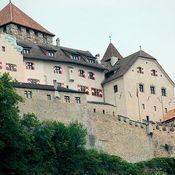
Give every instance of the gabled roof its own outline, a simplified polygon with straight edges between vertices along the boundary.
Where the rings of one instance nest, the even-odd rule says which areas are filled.
[[[17,7],[14,4],[10,3],[8,5],[3,8],[0,12],[0,26],[3,26],[10,23],[19,24],[19,25],[27,27],[35,30],[38,31],[45,33],[49,35],[54,36],[54,34],[50,32],[43,27],[38,23],[31,18],[22,11]]]
[[[112,43],[110,43],[107,48],[105,53],[101,61],[101,62],[106,68],[111,69],[112,67],[111,63],[110,62],[111,57],[117,57],[118,59],[122,59],[123,57],[122,56]]]
[[[100,71],[104,71],[105,69],[103,66],[96,61],[94,56],[88,51],[85,51],[71,48],[61,47],[60,45],[60,47],[53,45],[45,44],[41,45],[28,41],[17,40],[17,44],[25,48],[30,48],[30,54],[24,54],[24,58],[27,59],[40,60],[44,61],[48,61],[64,63],[72,64],[77,65],[81,65],[86,67],[90,67]],[[54,57],[49,56],[43,52],[43,49],[47,51],[53,50],[55,53]],[[70,58],[70,56],[69,55],[73,54],[75,54],[76,53],[79,57],[80,55],[80,60],[74,60]],[[94,59],[95,63],[90,63],[88,60],[89,58]],[[67,52],[71,53],[68,55],[67,53]]]
[[[118,59],[122,59],[123,57],[122,56],[112,43],[111,42],[108,46],[106,51],[101,61],[102,62],[106,62],[107,61],[112,57],[117,57]]]
[[[155,60],[156,60],[155,58],[145,52],[141,50],[137,52],[122,59],[118,60],[116,64],[114,66],[112,70],[111,70],[107,73],[105,73],[109,75],[109,77],[105,79],[102,83],[103,84],[104,84],[120,77],[124,75],[135,62],[138,58],[139,57]]]

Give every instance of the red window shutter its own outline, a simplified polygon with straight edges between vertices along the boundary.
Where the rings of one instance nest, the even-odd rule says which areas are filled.
[[[6,70],[10,70],[9,65],[10,64],[6,63]]]
[[[93,74],[93,80],[95,80],[95,74]]]
[[[86,94],[89,95],[89,89],[90,88],[86,87]]]
[[[94,88],[91,88],[92,94],[93,97],[95,94],[94,92]]]
[[[60,66],[59,74],[62,74],[62,68]]]
[[[26,69],[28,69],[28,63],[26,63]]]
[[[15,63],[14,68],[15,73],[17,70],[17,65]]]
[[[0,69],[2,69],[2,62],[0,62]]]
[[[83,76],[85,79],[86,77],[86,75],[84,71]]]
[[[79,91],[81,91],[80,85],[77,85],[78,92]]]
[[[35,70],[35,64],[33,62],[33,70]]]
[[[99,92],[99,97],[103,97],[103,93],[101,89]]]
[[[56,70],[54,69],[56,69],[54,65],[53,68],[55,74],[56,72]]]

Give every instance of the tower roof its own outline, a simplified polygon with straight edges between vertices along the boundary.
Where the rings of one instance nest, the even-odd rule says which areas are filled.
[[[0,26],[1,26],[11,23],[18,24],[35,30],[45,33],[49,35],[54,36],[54,34],[50,32],[43,27],[38,23],[31,18],[22,11],[17,7],[14,4],[10,3],[8,5],[3,8],[0,12]]]
[[[108,46],[108,47],[101,61],[104,62],[108,62],[106,61],[110,60],[111,57],[117,57],[118,59],[122,59],[123,57],[122,56],[112,43],[111,42]]]

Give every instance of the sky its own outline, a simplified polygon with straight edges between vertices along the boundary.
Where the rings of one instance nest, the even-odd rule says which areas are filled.
[[[105,51],[109,43],[109,35],[112,39],[112,42],[121,54],[124,57],[138,51],[141,44],[142,49],[157,59],[158,61],[175,82],[175,0],[26,0],[12,0],[13,3],[31,17],[51,32],[56,35],[55,39],[60,38],[62,46],[70,47],[84,50],[88,50],[94,55],[98,53],[103,57]],[[1,9],[10,1],[6,0],[0,0],[0,7]]]

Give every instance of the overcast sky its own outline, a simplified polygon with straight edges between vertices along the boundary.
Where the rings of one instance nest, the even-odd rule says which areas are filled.
[[[88,50],[94,54],[99,53],[102,57],[109,43],[109,36],[112,36],[112,42],[124,57],[133,53],[139,50],[139,46],[141,45],[143,50],[155,57],[169,75],[175,82],[175,0],[24,0],[12,0],[13,3],[30,16],[50,31],[56,34],[56,37],[60,38],[62,46],[71,47],[86,50]],[[8,0],[0,0],[0,8],[3,8],[8,2]]]

